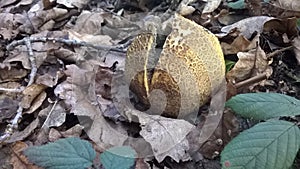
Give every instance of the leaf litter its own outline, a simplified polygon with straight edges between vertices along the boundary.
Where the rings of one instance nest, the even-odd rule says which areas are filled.
[[[200,115],[195,123],[182,119],[172,119],[143,113],[129,106],[128,95],[124,96],[124,86],[116,82],[118,76],[122,76],[124,69],[124,63],[127,47],[135,36],[139,34],[143,27],[144,18],[148,15],[153,14],[162,17],[167,17],[166,9],[177,10],[191,18],[202,18],[198,22],[203,24],[218,35],[226,59],[237,62],[227,75],[227,79],[238,92],[245,91],[278,91],[300,97],[299,82],[299,33],[294,16],[300,16],[295,4],[291,1],[264,3],[254,6],[248,2],[244,13],[239,13],[233,9],[230,13],[219,15],[221,10],[225,8],[226,4],[220,5],[220,1],[208,1],[203,4],[195,1],[182,0],[181,5],[176,5],[177,1],[156,4],[150,1],[141,0],[136,3],[125,1],[121,4],[108,1],[103,2],[82,0],[65,1],[61,0],[45,0],[41,1],[0,1],[0,34],[1,38],[0,73],[0,98],[1,126],[8,126],[1,129],[1,142],[8,144],[20,144],[22,148],[31,145],[38,145],[64,137],[83,136],[82,131],[88,135],[84,136],[92,141],[100,150],[98,154],[109,148],[116,146],[130,145],[136,148],[138,155],[146,161],[165,166],[170,158],[180,164],[171,163],[174,165],[191,165],[183,161],[207,163],[202,158],[210,159],[218,163],[216,158],[225,145],[238,133],[239,122],[235,116],[226,110],[221,121],[215,128],[210,136],[200,142],[196,141],[205,122],[208,117],[209,104],[200,109]],[[18,153],[11,153],[11,161],[13,166],[30,166]],[[234,22],[230,25],[222,25],[216,20],[225,17],[234,18]],[[247,19],[236,20],[234,14]],[[273,7],[281,8],[274,12]],[[267,12],[271,16],[264,16]],[[162,25],[167,27],[166,22]]]

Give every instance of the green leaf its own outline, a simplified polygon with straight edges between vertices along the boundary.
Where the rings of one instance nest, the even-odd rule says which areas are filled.
[[[299,149],[300,143],[300,131],[297,125],[286,121],[275,120],[271,120],[266,122],[260,123],[249,129],[243,132],[232,140],[224,149],[221,154],[221,161],[223,169],[286,169],[292,166],[295,157]]]
[[[297,27],[299,31],[300,29],[300,19],[298,17],[297,22]]]
[[[114,147],[107,150],[103,153],[100,156],[101,162],[103,165],[105,169],[128,169],[132,167],[135,163],[136,152],[130,147],[128,146],[123,146],[119,147]]]
[[[89,142],[78,138],[71,138],[61,139],[52,143],[40,146],[36,146],[30,147],[23,152],[28,158],[32,162],[41,167],[48,169],[84,169],[92,165],[92,163],[96,155],[96,153]]]
[[[227,72],[232,69],[232,68],[235,64],[236,62],[229,60],[225,60],[226,69],[226,73]]]
[[[244,9],[245,8],[245,4],[244,0],[237,0],[239,1],[232,2],[228,2],[228,6],[233,9]]]
[[[256,120],[263,120],[283,116],[293,116],[300,115],[300,101],[292,97],[286,95],[275,93],[249,93],[245,94],[240,94],[232,98],[226,102],[226,107],[230,107],[234,112],[246,118],[252,118]]]

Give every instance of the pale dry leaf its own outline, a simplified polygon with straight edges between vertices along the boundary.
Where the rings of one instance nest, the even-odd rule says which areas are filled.
[[[73,40],[82,41],[96,45],[112,45],[112,38],[106,35],[96,35],[84,33],[78,33],[72,30],[70,30],[68,31],[69,35],[69,39]]]
[[[62,136],[66,138],[69,137],[80,137],[80,135],[81,135],[84,128],[85,127],[79,124],[76,124],[76,125],[65,131],[60,132]]]
[[[63,48],[60,48],[56,50],[49,51],[49,54],[55,56],[60,59],[65,60],[63,61],[75,62],[84,61],[85,59],[83,55],[80,55],[77,53],[68,49],[61,47]]]
[[[65,81],[56,86],[56,88],[54,90],[54,94],[59,97],[59,98],[64,100],[67,105],[70,106],[76,105],[79,99],[80,100],[84,99],[84,95],[82,93],[80,89],[77,85],[71,84]]]
[[[93,118],[96,112],[95,109],[98,109],[92,104],[96,102],[95,87],[94,88],[95,82],[95,72],[97,67],[88,64],[86,65],[81,64],[80,67],[73,65],[67,65],[67,70],[64,72],[67,76],[67,80],[59,84],[54,90],[55,95],[64,100],[67,105],[71,107],[71,113],[78,115],[87,116]]]
[[[222,0],[202,0],[208,3],[206,3],[203,10],[202,13],[208,13],[212,12],[216,9],[217,9],[220,4]]]
[[[100,33],[101,31],[101,26],[103,22],[104,21],[102,15],[104,14],[100,13],[92,12],[84,10],[81,13],[78,17],[75,24],[73,29],[72,30],[77,32],[80,34],[88,34],[95,35]]]
[[[20,105],[24,108],[29,108],[36,97],[40,95],[40,93],[42,93],[47,87],[43,85],[39,84],[33,84],[29,86],[24,89],[22,93],[24,95],[21,101]]]
[[[82,41],[95,45],[99,45],[112,46],[113,44],[112,38],[110,36],[106,35],[96,35],[83,33],[81,34],[71,30],[68,31],[69,35],[69,39],[78,41]],[[87,60],[95,62],[94,64],[101,64],[106,56],[108,52],[108,48],[107,50],[101,50],[95,49],[88,47],[78,47],[76,48],[75,49],[76,55],[82,56],[81,57],[85,60]]]
[[[54,20],[50,20],[48,21],[40,27],[40,30],[43,31],[48,30],[52,30],[55,25],[56,22]]]
[[[229,44],[225,42],[221,42],[221,44],[222,50],[224,55],[233,54],[237,54],[239,52],[245,52],[252,49],[256,48],[256,44],[259,40],[259,34],[256,36],[250,41],[242,35],[240,35],[234,39],[234,41],[230,44]]]
[[[36,82],[38,84],[42,84],[49,87],[55,87],[53,86],[57,85],[59,79],[62,77],[63,73],[60,71],[56,71],[56,72],[54,75],[52,72],[46,73],[41,74],[43,75],[37,75]]]
[[[227,74],[227,78],[232,82],[238,82],[257,75],[260,74],[265,73],[269,76],[271,75],[272,71],[269,65],[270,64],[268,60],[264,51],[258,45],[258,48],[256,49],[251,50],[247,52],[241,52],[237,53],[237,55],[239,59],[237,63],[235,65],[232,70],[230,70]]]
[[[255,63],[255,54],[252,50],[250,53],[250,51],[248,52],[238,52],[237,55],[239,59],[238,61],[232,69],[227,73],[227,77],[228,79],[232,79],[235,82],[241,81],[246,79],[250,77],[251,75],[251,71],[254,67]]]
[[[51,129],[44,127],[40,128],[38,129],[40,130],[36,130],[36,132],[32,139],[34,141],[34,145],[42,145],[48,143],[49,141],[48,136],[49,138],[49,130]]]
[[[45,126],[49,128],[52,127],[58,127],[62,125],[65,121],[66,115],[66,111],[61,105],[59,101],[58,104],[52,106],[54,106],[54,108],[53,108],[48,112],[46,120],[44,122],[43,126]]]
[[[180,9],[179,14],[185,16],[193,13],[196,9],[194,7],[183,4]]]
[[[41,1],[39,1],[39,2],[33,5],[32,6],[28,11],[31,12],[35,12],[43,9],[43,6]]]
[[[62,134],[57,130],[53,128],[51,128],[49,132],[48,137],[49,141],[53,142],[61,138],[62,138]]]
[[[0,122],[4,122],[5,119],[9,119],[15,115],[18,108],[18,101],[6,96],[7,95],[2,94],[1,96],[0,94],[0,114],[1,114],[0,118]]]
[[[14,67],[9,67],[11,68],[6,68],[0,69],[0,81],[1,83],[11,81],[19,80],[27,75],[27,70]]]
[[[106,99],[111,99],[111,84],[113,73],[109,68],[105,69],[103,68],[99,68],[97,72],[96,71],[96,75],[95,82],[96,82],[95,87],[95,93],[98,95],[102,95],[100,96]]]
[[[273,19],[273,17],[263,16],[254,16],[256,17],[252,17],[241,20],[233,24],[226,26],[225,26],[220,30],[224,33],[219,34],[219,35],[223,36],[225,32],[225,34],[227,34],[231,32],[232,30],[236,29],[241,32],[241,35],[244,35],[247,39],[251,39],[250,38],[255,31],[256,31],[259,33],[261,33],[263,31],[263,27],[264,23],[272,19]]]
[[[92,119],[92,123],[91,128],[86,131],[90,139],[94,141],[99,147],[103,149],[107,149],[116,146],[122,146],[127,139],[128,137],[127,133],[124,128],[123,128],[119,125],[113,124],[115,123],[110,123],[104,119],[99,109],[96,109],[96,113],[97,115]],[[84,126],[85,126],[84,121],[84,120],[79,118],[80,124]]]
[[[16,7],[29,5],[33,3],[34,0],[23,0],[19,2],[16,6]]]
[[[300,62],[300,36],[299,36],[295,38],[294,39],[292,43],[292,44],[294,48],[295,55],[299,66]]]
[[[72,65],[66,65],[66,70],[64,72],[67,76],[68,77],[67,80],[68,82],[76,85],[83,86],[89,84],[93,81],[95,73],[94,70],[89,70],[82,68],[81,68],[74,64],[70,64]]]
[[[20,141],[25,139],[33,133],[34,131],[38,126],[40,122],[39,118],[37,118],[29,124],[24,130],[20,131],[15,131],[8,140],[4,141],[7,143],[13,143],[17,141]]]
[[[80,9],[84,7],[89,1],[90,0],[57,0],[56,3],[64,5],[69,8],[74,8],[76,7]]]
[[[163,161],[165,157],[169,156],[177,162],[181,161],[179,160],[186,161],[190,159],[190,155],[186,153],[189,148],[188,139],[187,141],[186,137],[188,133],[196,127],[185,120],[179,119],[173,119],[167,118],[157,115],[149,115],[139,111],[135,110],[127,110],[127,116],[130,112],[131,116],[135,116],[140,124],[142,129],[140,132],[141,136],[148,142],[149,142],[152,148],[155,157],[159,162]]]
[[[47,93],[44,91],[42,91],[34,100],[31,104],[30,108],[22,113],[25,114],[30,114],[37,110],[39,107],[40,109],[40,107],[46,98],[47,97]]]
[[[52,104],[49,104],[45,109],[44,107],[41,111],[40,109],[38,116],[41,117],[46,118],[52,107]]]
[[[22,17],[18,14],[4,13],[0,13],[0,33],[4,38],[5,39],[10,39],[16,36],[19,32],[20,31],[16,28],[20,25],[18,24],[22,24],[22,21],[20,21],[20,17]],[[3,4],[1,3],[0,3],[1,5]]]
[[[31,69],[31,65],[29,61],[29,57],[28,50],[25,46],[26,45],[21,45],[16,47],[15,47],[13,51],[10,51],[9,57],[6,58],[3,62],[3,63],[20,62],[21,62],[24,68],[29,70]],[[36,65],[38,69],[42,64],[43,64],[47,57],[47,51],[46,53],[43,49],[44,47],[43,43],[33,43],[32,45],[32,49],[33,49],[40,52],[34,52],[34,55],[36,59]],[[49,48],[46,50],[50,50],[52,48]]]
[[[61,99],[63,99],[66,104],[71,107],[71,111],[70,112],[76,114],[74,115],[83,116],[87,116],[92,118],[96,115],[95,106],[91,104],[96,101],[94,100],[90,100],[89,97],[90,97],[86,90],[90,90],[71,83],[65,82],[64,82],[60,84],[55,88],[54,93]]]
[[[65,9],[59,8],[51,8],[53,9],[45,10],[41,10],[34,12],[29,12],[24,14],[24,20],[23,24],[19,27],[19,29],[21,32],[25,32],[29,34],[33,34],[37,30],[43,25],[50,20],[54,20],[63,16],[69,12]]]
[[[278,7],[282,8],[286,10],[296,11],[300,12],[300,4],[299,0],[272,0],[270,3]]]
[[[6,6],[17,3],[19,1],[17,0],[1,0],[0,3],[1,1],[0,6],[1,9],[3,6]]]
[[[21,45],[16,47],[15,46],[14,50],[13,50],[9,52],[9,56],[3,61],[4,64],[8,64],[12,62],[21,62],[23,67],[26,69],[31,69],[31,65],[28,58],[28,53],[27,48],[23,45]]]

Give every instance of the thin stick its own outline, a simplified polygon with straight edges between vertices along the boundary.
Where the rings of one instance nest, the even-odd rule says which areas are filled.
[[[261,81],[267,79],[267,75],[265,74],[262,74],[255,76],[240,82],[236,83],[234,86],[237,88],[239,88],[253,84]]]
[[[29,76],[29,81],[27,85],[27,86],[31,86],[29,85],[33,84],[34,80],[35,77],[37,72],[36,57],[35,57],[33,52],[31,43],[29,38],[24,38],[24,42],[28,50],[29,58],[31,65],[31,72]]]
[[[6,88],[4,88],[0,87],[0,91],[7,92],[18,93],[22,92],[25,88],[22,86],[14,89]]]
[[[287,50],[293,49],[293,46],[288,46],[290,47],[287,47],[274,51],[273,52],[268,54],[267,57],[267,58],[271,58],[282,52],[286,51]]]
[[[47,116],[47,117],[43,124],[41,128],[44,128],[45,126],[48,128],[48,126],[45,125],[47,125],[46,123],[49,119],[56,106],[58,102],[58,100],[55,100],[55,101],[48,115]]]
[[[11,122],[11,124],[8,124],[6,129],[3,135],[1,136],[0,137],[0,143],[2,143],[9,138],[18,127],[18,123],[19,121],[22,117],[22,115],[23,109],[21,105],[19,105],[16,116],[14,118]]]
[[[127,47],[127,44],[123,45],[107,46],[109,45],[96,45],[82,41],[72,40],[60,38],[46,37],[28,37],[30,38],[25,38],[21,40],[15,41],[14,41],[8,45],[7,45],[6,49],[9,51],[13,49],[15,47],[19,45],[25,44],[26,41],[30,41],[31,43],[36,42],[44,42],[51,41],[54,43],[59,42],[57,43],[62,43],[67,45],[80,46],[84,46],[94,48],[100,50],[107,50],[119,52],[125,52],[125,49],[123,48]]]

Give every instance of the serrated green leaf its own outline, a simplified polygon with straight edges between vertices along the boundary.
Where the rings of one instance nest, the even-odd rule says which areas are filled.
[[[271,120],[266,122],[260,123],[249,129],[243,132],[232,140],[224,149],[221,154],[221,161],[223,169],[288,169],[292,165],[300,146],[300,131],[297,125],[286,121],[275,120]]]
[[[232,68],[235,64],[236,62],[229,60],[225,60],[226,69],[226,73],[227,72],[232,69]]]
[[[84,169],[92,165],[92,163],[96,155],[96,153],[89,142],[78,138],[73,137],[71,138],[62,139],[55,141],[55,142],[40,146],[36,146],[30,147],[24,151],[24,153],[30,161],[39,166],[48,169]]]
[[[100,159],[105,169],[128,169],[132,167],[135,163],[136,152],[130,147],[128,146],[123,146],[119,147],[114,147],[107,150],[100,155]]]
[[[300,101],[292,97],[286,95],[275,93],[248,93],[246,94],[240,94],[232,98],[226,102],[226,106],[232,109],[235,113],[240,115],[246,118],[251,118],[257,120],[263,120],[283,116],[293,116],[300,115]]]

